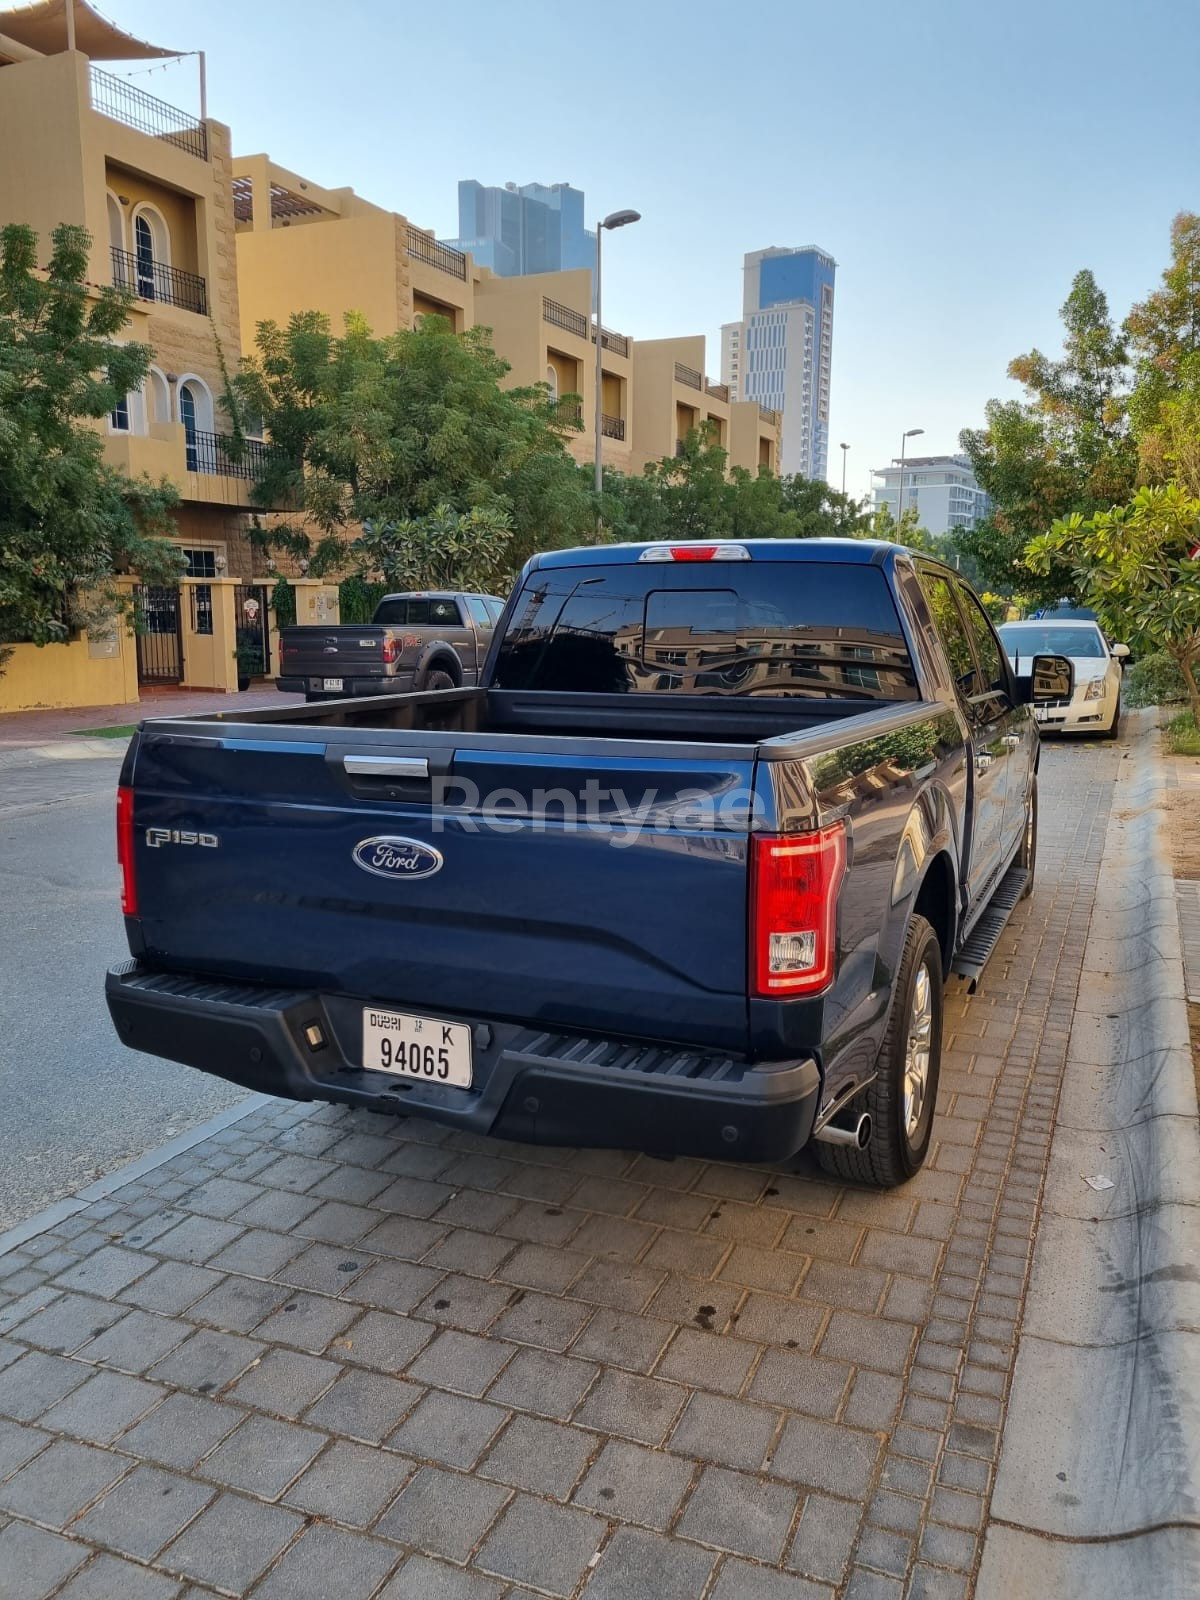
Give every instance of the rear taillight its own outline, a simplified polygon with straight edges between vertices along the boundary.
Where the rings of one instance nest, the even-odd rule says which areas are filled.
[[[134,835],[133,816],[134,794],[131,788],[119,786],[117,797],[117,854],[121,875],[121,905],[124,916],[134,916],[138,915],[138,906],[134,851]]]
[[[833,979],[835,953],[837,900],[845,867],[845,831],[842,822],[816,833],[790,836],[751,835],[750,993],[758,997],[810,995],[825,989]]]
[[[400,659],[401,647],[400,641],[393,639],[387,639],[383,642],[382,651],[382,659],[385,664],[393,664]]]

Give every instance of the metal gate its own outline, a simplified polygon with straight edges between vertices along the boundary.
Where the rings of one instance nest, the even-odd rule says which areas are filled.
[[[135,590],[137,629],[138,683],[178,684],[182,681],[183,665],[180,613],[180,590],[173,587],[142,585]]]
[[[271,674],[271,656],[269,630],[269,595],[266,585],[243,585],[238,593],[237,604],[237,648],[239,677],[244,679]]]

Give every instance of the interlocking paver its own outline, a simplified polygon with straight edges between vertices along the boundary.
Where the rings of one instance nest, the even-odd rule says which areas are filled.
[[[780,1418],[779,1413],[765,1407],[722,1396],[696,1393],[689,1401],[671,1436],[671,1450],[700,1460],[755,1471],[760,1468],[777,1430]]]
[[[850,1381],[852,1370],[848,1364],[810,1356],[799,1350],[768,1348],[763,1354],[750,1386],[750,1398],[817,1417],[832,1418],[836,1413]]]
[[[265,1345],[235,1334],[202,1329],[150,1369],[150,1377],[180,1388],[193,1389],[200,1393],[214,1393],[233,1381],[264,1353]]]
[[[233,1332],[248,1333],[288,1298],[289,1290],[285,1286],[266,1283],[245,1277],[230,1275],[189,1308],[189,1320]]]
[[[213,1489],[153,1466],[139,1465],[72,1526],[72,1532],[122,1555],[148,1560],[187,1525],[215,1495]]]
[[[155,1264],[153,1257],[109,1244],[91,1252],[73,1266],[60,1273],[54,1281],[60,1288],[75,1289],[102,1297],[108,1297],[118,1293],[128,1285],[151,1269]]]
[[[707,1390],[739,1394],[752,1365],[760,1354],[760,1346],[729,1336],[719,1336],[691,1328],[682,1328],[678,1333],[655,1370],[657,1375]]]
[[[574,1300],[568,1300],[519,1289],[519,1298],[502,1312],[491,1331],[498,1338],[560,1352],[566,1349],[582,1330],[592,1314],[591,1307]]]
[[[480,1549],[475,1562],[485,1571],[531,1585],[558,1597],[572,1594],[606,1532],[604,1521],[574,1507],[553,1506],[520,1494],[509,1507]]]
[[[217,1271],[183,1262],[171,1261],[162,1263],[123,1290],[119,1298],[123,1301],[146,1310],[168,1315],[179,1313],[220,1283],[221,1275]]]
[[[24,1343],[59,1354],[71,1354],[87,1341],[101,1333],[123,1315],[123,1308],[102,1300],[74,1293],[66,1293],[57,1298],[51,1305],[20,1323],[12,1330],[15,1338]]]
[[[225,1492],[162,1553],[161,1564],[169,1570],[239,1594],[263,1572],[303,1526],[303,1518],[296,1512]]]
[[[379,1594],[378,1600],[499,1600],[506,1587],[502,1582],[416,1554],[410,1557]],[[509,1600],[519,1600],[515,1591],[509,1591]]]
[[[511,1497],[508,1487],[471,1476],[428,1466],[420,1469],[377,1525],[377,1533],[424,1552],[463,1563]]]
[[[585,1591],[586,1600],[692,1600],[703,1592],[717,1560],[713,1552],[635,1528],[620,1526],[606,1547]]]
[[[339,1600],[365,1600],[375,1593],[381,1580],[396,1566],[400,1553],[393,1547],[364,1535],[328,1526],[317,1525],[308,1529],[255,1591],[256,1600],[327,1600],[335,1594]]]
[[[860,1527],[862,1507],[858,1504],[815,1493],[807,1495],[787,1564],[794,1570],[813,1578],[840,1584],[849,1565],[850,1555]]]
[[[204,1460],[201,1470],[205,1478],[273,1500],[310,1464],[326,1442],[325,1436],[315,1431],[271,1418],[251,1415]]]
[[[513,1357],[489,1392],[488,1398],[500,1405],[562,1419],[571,1415],[597,1376],[599,1368],[593,1363],[534,1349],[520,1349]]]
[[[775,1476],[848,1497],[864,1497],[870,1485],[881,1448],[880,1442],[874,1435],[804,1417],[792,1417],[786,1421],[782,1435],[775,1449],[770,1471]]]
[[[176,1600],[180,1593],[180,1584],[174,1579],[104,1552],[98,1554],[59,1591],[56,1600]]]
[[[13,1521],[0,1530],[0,1600],[42,1600],[91,1554],[90,1547],[20,1521]]]
[[[595,1436],[579,1428],[535,1417],[517,1416],[505,1429],[477,1469],[483,1475],[514,1487],[562,1501],[567,1500],[598,1442]]]
[[[242,1421],[245,1412],[235,1407],[185,1394],[170,1394],[166,1399],[120,1439],[120,1448],[132,1455],[184,1470],[189,1469]]]
[[[15,1471],[50,1443],[50,1437],[34,1428],[0,1418],[0,1479]]]
[[[190,1325],[175,1319],[139,1310],[125,1311],[123,1307],[115,1307],[121,1318],[82,1347],[78,1354],[87,1362],[124,1372],[141,1374],[172,1350],[191,1332]]]
[[[688,1397],[688,1390],[680,1386],[619,1371],[604,1371],[578,1411],[575,1420],[582,1425],[647,1444],[661,1444]]]
[[[749,1564],[740,1558],[725,1562],[712,1595],[712,1600],[832,1600],[832,1591],[807,1580]]]
[[[595,1312],[572,1348],[573,1354],[643,1373],[648,1372],[655,1364],[673,1332],[672,1324],[664,1319],[640,1316],[616,1310],[602,1308]]]
[[[410,1460],[390,1451],[345,1440],[335,1440],[330,1446],[286,1492],[283,1500],[303,1511],[353,1526],[367,1527],[417,1469]]]
[[[314,1427],[370,1443],[379,1444],[419,1399],[422,1392],[420,1386],[379,1373],[358,1369],[346,1371],[307,1413],[305,1420]]]
[[[30,1351],[0,1372],[0,1415],[18,1421],[33,1421],[58,1400],[84,1382],[93,1370],[80,1362],[38,1351]]]
[[[108,1444],[162,1399],[165,1391],[159,1386],[129,1375],[107,1371],[94,1371],[87,1381],[49,1409],[40,1420],[44,1427],[71,1434],[93,1443]]]
[[[390,1446],[412,1456],[464,1469],[474,1466],[508,1415],[500,1406],[434,1390],[426,1394],[388,1441]]]
[[[254,1330],[256,1339],[269,1344],[276,1342],[295,1346],[313,1353],[320,1353],[334,1339],[343,1333],[359,1314],[360,1308],[330,1298],[295,1291],[279,1308]]]
[[[679,1522],[677,1531],[688,1538],[762,1561],[776,1563],[781,1556],[792,1525],[798,1497],[796,1491],[787,1485],[710,1465],[704,1469]]]
[[[670,1523],[695,1474],[694,1463],[659,1450],[652,1450],[626,1441],[608,1441],[573,1496],[575,1502],[609,1517],[657,1529],[665,1529]]]
[[[103,1450],[65,1440],[57,1440],[0,1486],[0,1511],[9,1511],[60,1529],[128,1469],[129,1461]]]

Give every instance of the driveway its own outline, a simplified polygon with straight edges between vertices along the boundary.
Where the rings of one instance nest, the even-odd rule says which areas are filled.
[[[534,1594],[607,1600],[955,1600],[973,1590],[1058,1094],[1121,745],[1045,749],[1038,890],[1019,909],[973,999],[953,989],[931,1162],[904,1190],[883,1196],[830,1184],[803,1159],[785,1170],[496,1144],[413,1121],[270,1101],[0,1258],[0,1524],[0,1593],[38,1597],[254,1595],[255,1600],[517,1600]],[[99,987],[64,956],[56,983],[78,1013],[100,1010]],[[148,1091],[126,1079],[109,1090],[138,1117]],[[42,1051],[59,1089],[89,1073]]]

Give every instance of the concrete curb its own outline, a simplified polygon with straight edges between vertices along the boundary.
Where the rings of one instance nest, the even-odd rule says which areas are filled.
[[[1193,1600],[1200,1592],[1200,1130],[1189,1046],[1179,927],[1161,803],[1167,784],[1157,731],[1141,719],[1142,733],[1124,758],[1117,781],[1067,1060],[976,1600],[1040,1600],[1047,1594],[1123,1600],[1136,1589],[1164,1600]],[[1096,1192],[1085,1178],[1106,1178],[1113,1186]]]
[[[93,1203],[107,1199],[116,1191],[249,1115],[270,1102],[270,1096],[252,1093],[246,1098],[184,1133],[49,1206],[0,1234],[0,1256],[55,1226],[60,1222],[87,1209]]]

